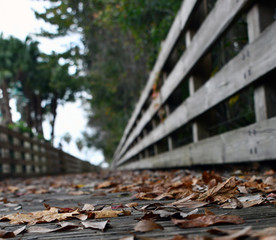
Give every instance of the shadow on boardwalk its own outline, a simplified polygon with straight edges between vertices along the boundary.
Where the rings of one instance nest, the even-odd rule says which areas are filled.
[[[0,223],[2,237],[13,237],[17,239],[140,239],[232,239],[242,237],[260,239],[270,236],[276,237],[276,194],[276,182],[275,173],[272,169],[259,173],[235,171],[227,174],[219,174],[213,171],[195,171],[191,170],[107,172],[67,175],[52,177],[32,178],[23,180],[15,179],[0,182],[0,208],[2,219]],[[226,230],[219,234],[219,238],[217,228]],[[259,231],[268,227],[275,227],[269,230]],[[59,224],[63,224],[61,228]]]

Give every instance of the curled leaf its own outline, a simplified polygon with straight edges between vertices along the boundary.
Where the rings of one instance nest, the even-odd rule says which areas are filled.
[[[140,232],[147,232],[159,229],[159,230],[163,230],[164,228],[160,225],[154,222],[147,220],[141,220],[143,221],[139,221],[136,225],[134,229],[135,231]]]
[[[82,224],[85,228],[89,228],[97,230],[104,231],[107,226],[107,225],[109,221],[110,220],[105,220],[107,221],[97,222],[82,222]]]
[[[172,219],[172,222],[182,228],[204,227],[211,226],[217,224],[227,223],[232,224],[240,224],[244,223],[244,220],[238,216],[228,215],[229,216],[224,216],[206,215],[208,216],[203,216],[195,218],[190,220],[186,220]]]

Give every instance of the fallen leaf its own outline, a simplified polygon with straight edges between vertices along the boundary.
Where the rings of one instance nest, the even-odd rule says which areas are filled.
[[[159,238],[145,237],[139,237],[139,240],[171,240],[171,238]]]
[[[64,231],[79,227],[79,225],[74,223],[66,222],[67,223],[63,223],[62,222],[61,227],[55,228],[48,228],[37,226],[32,226],[28,228],[27,232],[32,233],[47,233],[60,231]]]
[[[256,238],[257,237],[262,238],[260,237],[274,236],[275,238],[276,234],[276,227],[270,227],[260,230],[254,230],[251,235],[251,236]]]
[[[19,228],[13,232],[15,236],[16,236],[25,231],[26,227],[27,226],[24,226]]]
[[[213,171],[209,172],[210,171],[204,171],[202,174],[202,180],[203,180],[205,184],[209,184],[212,180],[215,180],[216,184],[218,182],[222,182],[222,180],[221,176],[217,174]]]
[[[110,181],[106,181],[102,183],[100,183],[97,187],[96,185],[95,189],[99,189],[113,187],[117,185],[117,184]]]
[[[111,209],[114,210],[125,208],[126,207],[122,204],[118,204],[120,205],[112,206],[111,205]]]
[[[231,177],[224,182],[220,183],[216,186],[208,190],[200,195],[197,200],[202,201],[209,201],[207,200],[223,202],[236,195],[234,194],[238,193],[238,191],[237,186],[239,182],[235,177]]]
[[[17,192],[19,189],[19,187],[13,186],[8,186],[8,190],[13,193]]]
[[[75,196],[87,195],[91,193],[90,192],[78,191],[72,191],[67,193],[70,195]]]
[[[224,230],[216,228],[217,229],[212,229],[208,230],[209,233],[218,234],[222,234],[220,233],[227,234],[226,236],[216,237],[213,238],[213,240],[231,240],[246,236],[250,235],[250,232],[252,228],[251,226],[248,226],[240,230]]]
[[[172,203],[172,205],[180,208],[190,208],[194,209],[195,208],[199,208],[205,206],[206,206],[210,203],[207,202],[199,201],[190,201],[186,202],[182,202],[184,203],[179,202],[179,203],[176,202]]]
[[[129,236],[125,237],[119,239],[121,240],[135,240],[136,239],[135,236]]]
[[[164,228],[160,225],[154,222],[147,220],[142,220],[138,222],[135,227],[134,230],[138,232],[147,232],[159,229],[159,230],[163,230]]]
[[[180,215],[182,218],[186,218],[197,213],[198,211],[198,209],[195,209],[187,213],[181,212]]]
[[[276,172],[272,169],[270,170],[265,171],[264,175],[266,176],[269,175],[274,175],[275,173]]]
[[[238,186],[238,188],[239,192],[244,194],[248,194],[248,192],[245,186]]]
[[[153,203],[146,205],[142,207],[141,206],[141,210],[155,210],[159,208],[165,206],[163,204],[159,203]]]
[[[126,216],[131,215],[131,212],[129,211],[121,210],[123,211],[109,210],[103,210],[99,211],[93,211],[92,213],[94,214],[95,218],[95,219],[106,218],[112,218],[117,217],[121,215],[122,216]]]
[[[97,222],[82,222],[82,224],[85,228],[89,228],[97,230],[104,231],[107,226],[107,225],[109,221],[110,220],[105,220],[107,221]]]
[[[206,216],[211,215],[215,215],[213,212],[206,208],[205,207],[204,212]]]
[[[175,235],[177,236],[174,236],[172,240],[187,240],[187,238],[183,236],[179,235]]]
[[[244,223],[244,220],[238,216],[226,215],[228,216],[221,216],[209,215],[207,216],[202,216],[195,218],[191,220],[186,220],[172,219],[172,222],[176,225],[182,228],[204,227],[210,226],[212,225],[224,223],[235,224],[239,224]]]
[[[82,210],[87,211],[91,211],[95,210],[95,206],[92,204],[84,204],[83,208],[82,209]]]
[[[14,232],[7,231],[3,230],[0,230],[0,238],[14,238],[15,236]]]
[[[50,210],[46,210],[34,212],[26,213],[19,213],[9,214],[1,217],[0,219],[1,221],[5,221],[9,220],[11,225],[12,224],[22,224],[26,223],[29,225],[33,225],[37,223],[60,221],[66,220],[69,218],[76,217],[74,216],[79,215],[79,212],[77,211],[69,213],[59,213],[57,208],[51,208]]]
[[[248,208],[254,206],[259,205],[265,201],[265,200],[261,194],[256,194],[258,195],[250,195],[243,197],[239,197],[238,200],[242,203],[243,207],[244,208]]]
[[[137,207],[139,204],[136,202],[131,202],[133,203],[129,203],[125,205],[130,208],[135,207]]]
[[[221,206],[222,208],[231,209],[239,209],[244,207],[242,202],[241,202],[236,198],[232,198],[226,203],[225,203]]]

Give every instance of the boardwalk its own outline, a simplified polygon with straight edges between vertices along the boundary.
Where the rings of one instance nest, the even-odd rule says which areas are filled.
[[[13,213],[34,213],[28,221],[38,222],[43,220],[42,216],[38,219],[34,212],[57,207],[60,214],[76,211],[75,217],[48,223],[37,223],[32,226],[26,224],[12,225],[7,221],[0,221],[1,229],[11,233],[25,225],[24,231],[18,234],[14,239],[137,239],[193,239],[200,236],[218,237],[206,231],[215,228],[230,230],[241,230],[252,238],[253,234],[261,234],[255,231],[269,227],[276,227],[276,210],[275,203],[276,179],[274,170],[267,170],[257,174],[238,171],[222,175],[212,172],[197,172],[185,170],[175,170],[171,171],[113,172],[70,175],[19,180],[1,181],[1,202],[0,206],[1,216]],[[217,226],[182,228],[191,224],[196,224],[200,222],[198,217],[205,219],[205,223],[211,219],[220,218],[226,220],[232,216],[234,222]],[[162,226],[163,230],[159,229],[147,232],[140,232],[137,224],[142,218],[154,222]],[[26,232],[35,227],[41,227],[51,229],[59,228],[58,223],[74,223],[72,229],[62,229],[56,232],[42,233],[47,230],[35,229],[36,232]],[[103,231],[84,227],[81,223],[89,222],[106,224],[105,220],[109,220],[106,227],[102,225]],[[114,212],[119,216],[113,217],[94,219],[97,213],[105,211]],[[189,221],[175,225],[171,219],[178,219]],[[275,229],[273,235],[275,240],[276,233]],[[185,213],[191,213],[190,218]],[[267,229],[265,235],[269,234]],[[235,239],[230,237],[224,239]],[[83,209],[82,214],[78,213]],[[141,231],[145,230],[142,226]]]

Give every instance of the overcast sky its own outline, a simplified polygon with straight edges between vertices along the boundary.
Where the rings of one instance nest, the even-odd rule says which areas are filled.
[[[37,39],[40,43],[39,47],[42,52],[51,53],[52,51],[61,52],[65,50],[69,47],[71,42],[79,42],[79,36],[75,35],[66,38],[51,40],[43,38],[37,38],[31,33],[39,32],[41,27],[51,29],[51,27],[47,25],[41,20],[36,20],[32,8],[42,12],[48,1],[24,0],[0,0],[0,33],[2,32],[6,38],[11,35],[24,41],[27,35],[31,35],[33,39]],[[84,160],[89,160],[91,163],[98,164],[104,159],[100,151],[96,151],[92,149],[86,150],[79,152],[74,142],[77,138],[81,137],[81,131],[87,131],[85,128],[86,122],[85,113],[82,109],[81,102],[77,101],[76,103],[69,103],[64,106],[59,106],[56,123],[56,146],[58,143],[60,138],[67,132],[71,135],[73,140],[70,145],[63,144],[63,149],[71,154]],[[44,124],[44,129],[46,138],[49,138],[50,132],[49,125]],[[19,117],[14,113],[13,115],[15,119]]]

